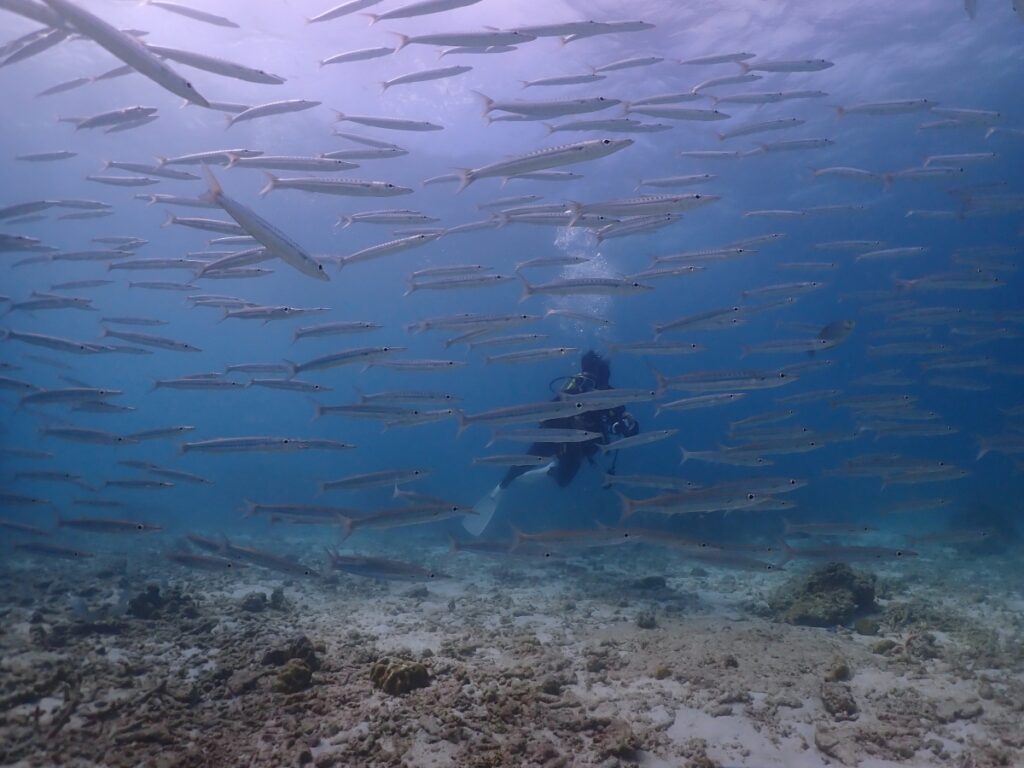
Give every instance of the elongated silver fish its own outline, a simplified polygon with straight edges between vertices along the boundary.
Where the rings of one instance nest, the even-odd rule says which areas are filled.
[[[147,0],[147,5],[151,5],[181,16],[216,26],[232,28],[236,28],[240,26],[229,19],[189,6],[165,0]]]
[[[69,528],[94,533],[128,534],[137,533],[148,533],[162,530],[161,526],[145,522],[110,518],[68,518],[58,517],[57,524],[58,528]]]
[[[454,77],[471,71],[473,67],[465,65],[454,66],[420,70],[386,80],[380,83],[382,92],[386,92],[389,88],[399,85],[423,82]]]
[[[353,445],[336,441],[287,437],[249,436],[239,437],[216,438],[208,440],[184,443],[179,446],[180,453],[198,452],[217,453],[242,452],[280,452],[323,449],[332,450],[353,448]]]
[[[283,232],[244,205],[227,196],[208,167],[204,166],[209,189],[204,198],[218,205],[226,211],[244,231],[253,237],[269,251],[297,270],[307,275],[323,281],[330,280],[322,264],[310,255],[300,246]]]
[[[384,470],[348,476],[334,480],[320,482],[319,487],[321,492],[333,490],[360,490],[379,487],[391,487],[423,479],[431,474],[431,470],[419,468],[403,469]]]
[[[396,51],[391,47],[373,47],[344,52],[332,55],[320,61],[320,68],[329,65],[363,61],[390,55]],[[381,0],[374,0],[375,3]]]
[[[622,450],[647,445],[667,439],[678,433],[679,429],[663,429],[638,434],[630,437],[623,438],[607,443],[598,444],[598,447],[602,452],[607,453],[613,451]]]
[[[206,108],[210,103],[196,91],[192,84],[164,63],[135,38],[119,30],[103,20],[68,0],[43,0],[46,4],[79,33],[91,39],[136,71],[187,101]]]
[[[223,76],[253,83],[277,85],[284,83],[284,79],[260,69],[195,52],[147,44],[147,48],[159,57]],[[243,110],[235,115],[242,115],[247,110]]]
[[[634,142],[630,139],[612,139],[604,138],[547,148],[509,160],[500,161],[474,169],[464,169],[459,171],[460,183],[459,192],[478,179],[492,177],[503,177],[559,167],[604,157],[631,146]]]
[[[436,569],[426,568],[410,563],[383,558],[358,555],[342,555],[331,549],[327,550],[331,568],[355,575],[385,581],[429,581],[449,577],[446,573]]]
[[[319,106],[322,102],[318,101],[297,99],[279,101],[253,106],[241,112],[231,115],[227,119],[228,128],[238,123],[266,117],[305,111]]]
[[[354,180],[340,180],[315,177],[282,178],[266,173],[267,182],[260,192],[261,198],[276,189],[295,190],[323,194],[360,197],[389,197],[413,193],[412,189],[389,182]]]

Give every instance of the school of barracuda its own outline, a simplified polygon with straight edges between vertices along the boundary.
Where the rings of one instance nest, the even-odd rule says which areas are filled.
[[[104,4],[67,0],[0,0],[5,24],[17,15],[37,26],[0,46],[0,77],[25,72],[72,45],[83,58],[82,75],[39,92],[68,128],[63,146],[5,146],[4,166],[38,169],[36,189],[0,186],[4,284],[0,384],[8,424],[30,420],[31,429],[0,434],[3,469],[0,524],[24,556],[87,559],[98,536],[167,535],[166,557],[183,568],[226,569],[241,564],[315,578],[322,570],[322,552],[301,557],[241,545],[214,531],[183,533],[159,513],[184,486],[195,509],[216,486],[246,486],[246,472],[273,476],[277,498],[251,500],[239,491],[231,508],[275,523],[325,526],[344,545],[422,525],[460,531],[453,548],[491,555],[544,554],[633,540],[675,549],[681,559],[740,569],[775,569],[794,559],[867,560],[913,556],[906,542],[856,543],[871,527],[801,514],[801,490],[845,478],[884,502],[869,511],[896,517],[940,511],[978,462],[1006,461],[1006,473],[1022,470],[1024,401],[993,396],[991,383],[1024,375],[1011,350],[1024,333],[1017,268],[1021,232],[972,246],[945,248],[920,225],[954,229],[978,220],[1020,227],[1024,209],[1021,175],[1003,158],[1024,140],[1024,125],[984,104],[948,102],[940,82],[926,92],[836,104],[814,79],[843,61],[811,46],[800,59],[700,48],[683,61],[648,53],[596,62],[588,72],[559,71],[497,90],[472,80],[474,58],[553,55],[579,39],[640,40],[654,25],[633,19],[585,19],[513,28],[451,29],[444,15],[482,0],[421,0],[379,13],[380,0],[353,0],[310,16],[308,24],[366,24],[367,47],[305,63],[329,73],[432,46],[439,63],[382,81],[379,113],[331,112],[329,90],[314,100],[260,67],[259,48],[245,48],[245,63],[156,41],[165,14],[231,32],[246,25],[195,6],[152,0],[140,10],[153,33],[120,29],[104,19]],[[603,480],[623,515],[612,525],[565,528],[557,523],[501,542],[469,537],[451,522],[478,514],[465,489],[413,491],[454,460],[467,487],[491,487],[495,468],[544,465],[523,444],[602,440],[598,433],[542,426],[549,419],[624,405],[638,412],[641,433],[599,446],[601,457],[622,453],[618,469]],[[413,160],[403,135],[458,156],[444,128],[393,96],[448,82],[476,91],[492,154],[474,167],[443,167],[419,184],[395,183],[389,171]],[[642,364],[626,388],[550,400],[542,381],[570,366],[589,345]],[[690,516],[755,514],[787,517],[785,542],[763,545],[698,540],[671,527]],[[114,77],[146,78],[156,104],[169,92],[192,106],[184,111],[96,98],[92,114],[64,115],[60,98]],[[908,132],[896,164],[849,165],[835,126],[856,124],[864,140],[895,119]],[[222,113],[214,133],[195,131],[192,152],[170,157],[160,145],[118,156],[152,125],[194,119],[196,109]],[[422,563],[330,552],[329,566],[374,578],[416,580],[443,575]],[[380,260],[388,300],[371,316],[355,316],[327,291],[359,291],[366,262]],[[322,133],[303,137],[304,155],[276,154],[269,132],[243,134],[245,124],[288,127],[289,115],[314,110]],[[80,137],[110,134],[89,175],[97,199],[65,195],[63,166],[81,156]],[[528,224],[586,248],[524,250],[516,264],[490,255]],[[297,399],[322,421],[268,434],[247,395],[257,389],[266,414]],[[122,228],[150,205],[166,209],[166,230],[195,238],[187,252]],[[735,205],[735,229],[762,222],[758,234],[697,241],[687,233],[707,212]],[[775,191],[779,207],[744,209],[723,181],[736,166]],[[418,451],[420,463],[395,465],[366,430],[349,439],[352,420],[370,420]],[[283,453],[336,455],[337,474],[299,483]],[[617,74],[645,69],[679,85],[665,93],[618,87]],[[656,150],[663,174],[637,179],[620,165],[642,146]],[[1024,3],[966,1],[966,15],[1003,13],[1007,24],[1024,22]],[[398,305],[441,295],[446,312],[400,324]],[[238,432],[221,432],[188,418],[193,406],[237,415]],[[463,220],[443,219],[432,210],[457,204],[484,186],[492,196]],[[251,104],[219,100],[235,80],[266,86],[267,98]],[[700,285],[727,279],[739,287],[730,305],[702,304]],[[815,321],[786,319],[794,305],[828,294],[830,308]],[[802,455],[840,445],[827,472],[802,472]],[[275,200],[300,193],[309,218],[299,223],[275,208]],[[867,209],[890,211],[891,228],[876,232],[857,224]],[[750,263],[775,265],[778,281],[744,283]],[[936,411],[925,401],[932,391],[957,392],[956,406]],[[693,412],[714,410],[716,430],[688,431]],[[939,531],[934,541],[982,539],[987,529]],[[528,374],[512,388],[487,385],[511,366]],[[310,249],[312,220],[330,234],[331,251]],[[849,417],[841,430],[814,429],[824,411]],[[121,315],[118,295],[130,295],[153,311]],[[52,333],[48,317],[73,315],[75,334]],[[123,385],[126,370],[153,383],[145,395]],[[793,201],[848,193],[854,202],[798,205]],[[923,155],[916,136],[940,137],[944,151]],[[913,486],[914,497],[876,496],[879,487]],[[407,18],[434,25],[430,34],[404,34]],[[642,243],[653,233],[679,247],[653,251]],[[377,390],[363,383],[384,372],[399,385]],[[471,463],[457,458],[469,438],[481,441]],[[756,411],[733,419],[728,411],[756,398]],[[619,332],[621,312],[647,335]],[[996,292],[1012,305],[971,303]],[[987,432],[973,430],[974,411],[985,411]],[[844,353],[863,358],[836,377]],[[242,335],[255,325],[266,332],[260,344]],[[315,302],[290,286],[300,274]],[[846,291],[851,274],[873,287]],[[272,301],[246,299],[251,284]],[[28,115],[28,106],[6,102],[5,110]],[[204,346],[234,353],[215,360]]]

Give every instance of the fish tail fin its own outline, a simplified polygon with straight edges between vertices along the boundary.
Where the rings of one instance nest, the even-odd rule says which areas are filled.
[[[737,62],[741,70],[741,74],[745,75],[749,73],[752,69],[751,65],[750,65],[745,62]]]
[[[680,465],[684,464],[692,455],[692,453],[680,445],[680,450],[681,456]]]
[[[837,106],[835,107],[837,118],[842,119],[847,113],[846,109],[842,106]]]
[[[417,286],[414,279],[410,277],[411,278],[407,278],[407,288],[403,294],[403,297],[410,295],[417,290]]]
[[[650,369],[653,374],[654,374],[656,382],[656,387],[655,391],[656,395],[660,397],[667,389],[667,377],[659,370],[652,365],[651,364]]]
[[[515,551],[526,539],[526,537],[520,529],[515,526],[510,524],[513,534],[513,541],[509,548],[509,552]]]
[[[410,40],[410,36],[400,33],[390,32],[389,34],[397,38],[398,42],[394,50],[395,54],[396,53],[401,50],[409,44]]]
[[[256,513],[256,503],[251,500],[247,498],[243,498],[243,518],[248,518],[253,517]]]
[[[226,153],[229,162],[225,165],[227,169],[231,169],[235,167],[241,158],[241,157],[238,153]]]
[[[894,274],[891,278],[894,286],[897,290],[908,290],[913,288],[914,280],[908,279],[901,279]]]
[[[345,541],[350,537],[353,531],[353,519],[343,515],[339,517],[342,528],[340,540]]]
[[[783,566],[791,561],[796,554],[794,549],[790,547],[785,540],[781,540],[780,543],[782,547],[783,556],[781,560],[778,564],[779,566]]]
[[[726,137],[723,132],[715,131],[715,134],[719,142],[723,142],[726,138]]]
[[[449,550],[448,554],[453,555],[457,554],[461,549],[459,541],[450,533],[447,534],[449,545]]]
[[[456,437],[460,436],[470,424],[464,412],[458,409],[457,414],[458,425]]]
[[[385,94],[390,86],[387,81],[377,81],[380,88],[380,93],[381,95]]]
[[[523,291],[519,299],[520,303],[528,299],[535,291],[535,289],[520,272],[517,272],[517,276],[523,282]]]
[[[472,169],[460,168],[455,170],[459,178],[460,183],[455,193],[460,193],[476,179],[472,174]]]
[[[359,15],[369,18],[369,25],[371,26],[377,23],[380,19],[380,14],[364,13]],[[401,49],[400,48],[396,48],[396,52]],[[408,43],[404,43],[402,47]],[[396,34],[395,32],[391,34]]]
[[[748,345],[741,345],[741,359],[745,358],[752,353],[752,347]]]
[[[550,135],[556,131],[556,126],[550,123],[544,122],[542,124],[546,131],[546,135]]]
[[[884,191],[889,192],[892,188],[893,181],[895,176],[891,173],[883,173],[882,175],[883,187]]]
[[[986,445],[983,441],[979,441],[979,449],[976,455],[976,461],[981,459],[990,452],[990,446]]]
[[[470,90],[477,98],[481,100],[483,108],[482,114],[485,118],[493,108],[495,103],[495,101],[487,95],[475,90]]]
[[[333,567],[335,561],[339,558],[339,554],[337,550],[333,548],[329,547],[324,547],[324,551],[327,556],[329,561],[329,565]]]
[[[211,170],[205,162],[202,166],[203,173],[207,181],[208,189],[201,197],[204,201],[211,202],[216,202],[216,199],[223,193],[223,189]]]
[[[576,225],[582,214],[582,206],[578,201],[568,200],[566,206],[571,213],[571,217],[567,226],[572,227]]]
[[[352,218],[349,216],[339,215],[335,225],[336,228],[341,229],[345,229],[349,227],[352,223]]]
[[[258,193],[260,197],[264,197],[274,190],[279,178],[268,172],[263,172],[267,179],[267,181],[263,188]]]
[[[171,211],[165,211],[165,218],[164,222],[159,226],[162,228],[166,228],[173,225],[176,221],[176,217],[174,215]]]
[[[623,493],[616,490],[615,492],[619,499],[622,510],[620,521],[628,519],[635,511],[635,507],[634,500],[630,498]]]

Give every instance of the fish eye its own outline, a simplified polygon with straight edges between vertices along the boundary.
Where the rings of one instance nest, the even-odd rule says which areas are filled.
[[[751,493],[748,493],[747,495],[747,499],[749,500],[753,500],[756,498],[755,494]]]
[[[904,553],[903,552],[902,550],[897,550],[895,554],[896,554],[897,557],[902,557]]]
[[[608,145],[612,142],[610,141],[611,140],[605,139],[601,141],[604,145]]]

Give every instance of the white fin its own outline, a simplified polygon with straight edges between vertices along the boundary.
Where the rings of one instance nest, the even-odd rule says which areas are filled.
[[[467,532],[478,537],[486,530],[497,510],[504,490],[498,484],[491,492],[479,500],[473,507],[474,515],[462,517],[462,523]]]

